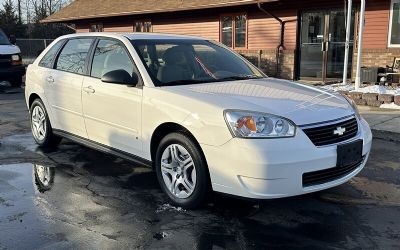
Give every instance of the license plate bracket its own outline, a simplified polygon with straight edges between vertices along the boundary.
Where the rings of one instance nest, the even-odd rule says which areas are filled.
[[[348,166],[354,163],[361,161],[362,157],[363,140],[360,139],[349,143],[337,145],[337,162],[336,166],[339,167],[343,167]]]

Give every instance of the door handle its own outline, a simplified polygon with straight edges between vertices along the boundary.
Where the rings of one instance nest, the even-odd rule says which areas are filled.
[[[50,83],[54,83],[54,78],[51,76],[50,76],[46,78],[47,82]]]
[[[83,90],[87,93],[95,93],[95,89],[91,86],[87,86],[89,87],[84,87]]]
[[[329,47],[329,42],[322,42],[321,45],[321,51],[323,52],[328,51]]]

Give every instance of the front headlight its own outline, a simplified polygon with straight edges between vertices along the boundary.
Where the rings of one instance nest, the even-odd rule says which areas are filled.
[[[11,59],[12,57],[12,61],[19,61],[20,59],[20,58],[19,54],[16,54],[12,55]]]
[[[22,59],[20,55],[21,54],[15,54],[11,56],[11,60],[12,60],[11,64],[15,66],[17,65],[21,65],[22,63]]]
[[[290,137],[294,137],[296,128],[293,122],[285,118],[269,114],[248,111],[228,110],[224,112],[224,113],[227,124],[230,130],[235,137],[248,138],[269,138]]]
[[[344,95],[343,96],[348,102],[351,106],[354,112],[357,117],[357,118],[361,119],[361,114],[360,116],[359,110],[355,102],[350,98]]]

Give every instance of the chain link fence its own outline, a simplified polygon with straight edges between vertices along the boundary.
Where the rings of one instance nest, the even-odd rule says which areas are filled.
[[[20,48],[21,52],[21,55],[23,59],[23,63],[26,65],[32,63],[36,58],[53,40],[54,39],[17,39],[17,41],[16,45]]]

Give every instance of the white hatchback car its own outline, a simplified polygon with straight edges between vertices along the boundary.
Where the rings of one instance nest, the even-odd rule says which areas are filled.
[[[358,113],[355,105],[343,96],[293,82],[268,77],[242,57],[219,43],[196,37],[142,33],[130,34],[90,33],[64,36],[54,41],[27,70],[26,91],[26,102],[30,111],[32,133],[35,140],[40,146],[55,146],[64,137],[93,148],[155,168],[161,188],[175,204],[187,208],[196,207],[203,202],[210,190],[242,197],[261,199],[277,198],[303,194],[328,188],[344,183],[361,171],[366,163],[370,151],[372,138],[368,124]]]

